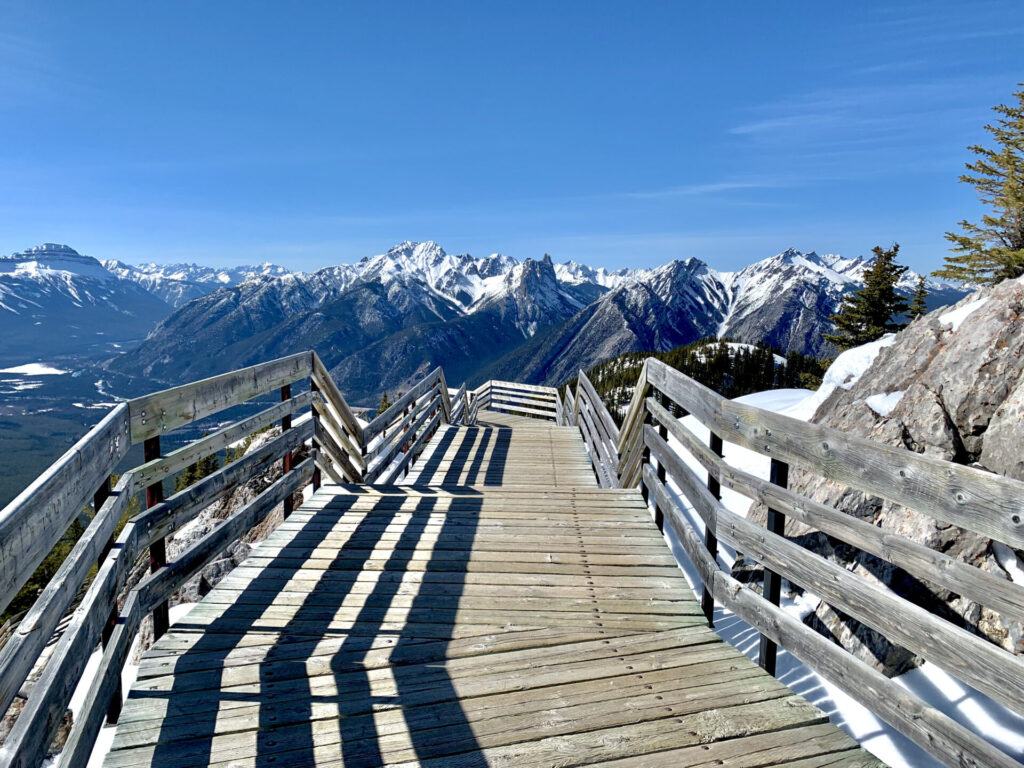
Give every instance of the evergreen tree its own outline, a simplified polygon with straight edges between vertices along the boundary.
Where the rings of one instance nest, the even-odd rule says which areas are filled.
[[[188,466],[181,474],[175,477],[175,493],[185,489],[200,480],[217,471],[221,468],[220,462],[217,454],[213,453]],[[231,459],[239,457],[236,456]]]
[[[830,317],[836,328],[835,334],[825,334],[824,339],[842,350],[868,343],[889,332],[898,330],[903,326],[893,320],[893,316],[907,312],[909,307],[905,299],[896,292],[896,284],[907,268],[896,263],[899,246],[895,243],[891,249],[885,250],[878,246],[873,249],[875,258],[864,274],[865,288],[846,295],[838,313]]]
[[[956,255],[946,257],[944,267],[934,272],[936,276],[964,281],[995,282],[1024,275],[1024,88],[1014,93],[1018,103],[1012,106],[1000,105],[993,108],[1001,117],[985,128],[995,139],[996,148],[992,149],[977,145],[968,148],[980,159],[965,165],[969,173],[961,175],[960,180],[975,187],[982,202],[991,208],[992,214],[983,215],[980,224],[960,221],[961,233],[947,232],[946,237],[953,245],[951,249]]]
[[[925,278],[922,274],[919,278],[909,306],[909,314],[911,318],[915,319],[927,313],[927,309],[926,300],[928,293],[925,282]]]
[[[388,409],[392,405],[388,398],[388,394],[385,389],[382,395],[382,397],[377,411],[378,415],[382,413]]]

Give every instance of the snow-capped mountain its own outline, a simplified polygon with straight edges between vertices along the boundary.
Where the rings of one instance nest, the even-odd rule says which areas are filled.
[[[269,262],[254,266],[242,266],[227,268],[216,268],[187,263],[167,264],[150,263],[138,265],[130,265],[118,260],[107,260],[100,262],[105,269],[121,278],[135,282],[172,306],[177,307],[195,298],[212,292],[221,287],[234,285],[248,278],[261,275],[278,276],[289,274],[289,270]]]
[[[141,339],[171,308],[151,292],[110,272],[97,259],[82,255],[66,245],[47,243],[0,259],[0,311],[4,332],[0,341],[0,358],[12,359],[27,355],[85,352],[101,344]]]
[[[662,267],[635,273],[592,303],[568,323],[528,342],[486,368],[486,375],[504,379],[514,375],[539,382],[560,384],[582,370],[625,352],[667,349],[713,335],[748,343],[767,342],[781,351],[826,356],[835,352],[821,337],[833,328],[830,318],[838,309],[845,294],[863,286],[863,271],[871,261],[790,250],[757,262],[737,272],[718,272],[697,259],[673,262]],[[966,294],[964,289],[927,279],[930,307],[952,303]],[[907,271],[899,287],[908,295],[917,284],[917,273]]]
[[[381,389],[401,389],[435,364],[444,364],[451,378],[476,380],[486,375],[555,383],[571,378],[578,370],[627,351],[666,349],[714,335],[742,342],[767,342],[781,350],[823,355],[832,352],[822,339],[844,294],[861,286],[869,260],[788,250],[734,272],[717,271],[694,257],[652,269],[608,271],[573,262],[556,264],[549,258],[520,260],[497,253],[482,258],[449,254],[436,243],[403,242],[381,255],[308,273],[293,273],[271,264],[220,269],[190,265],[127,265],[120,262],[101,264],[64,246],[46,246],[7,258],[0,269],[0,311],[27,313],[31,302],[53,314],[62,301],[105,307],[94,333],[138,334],[152,328],[149,339],[107,364],[111,374],[141,376],[168,384],[209,375],[301,349],[317,348],[356,400],[376,400]],[[933,306],[957,300],[964,290],[929,280]],[[918,277],[908,271],[900,287],[910,293]],[[41,300],[43,290],[59,292],[49,301]],[[125,312],[135,312],[136,322],[124,323]]]

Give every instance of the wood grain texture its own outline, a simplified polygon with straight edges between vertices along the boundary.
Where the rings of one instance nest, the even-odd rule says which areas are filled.
[[[40,563],[92,499],[100,484],[110,475],[129,449],[129,405],[119,404],[65,454],[46,470],[0,512],[0,613],[6,608]]]
[[[603,762],[646,767],[671,750],[675,765],[707,765],[708,754],[760,766],[821,757],[820,765],[878,766],[821,715],[706,628],[698,605],[636,490],[598,489],[579,429],[513,414],[481,409],[478,427],[443,425],[432,407],[419,439],[439,427],[401,486],[324,485],[147,653],[124,710],[106,766],[343,766],[348,765],[543,766]]]
[[[1024,549],[1024,482],[934,458],[725,399],[653,358],[649,363],[648,377],[652,384],[726,440],[811,471],[826,478],[874,494],[946,522],[1000,541],[1016,549]]]
[[[1015,760],[943,713],[928,705],[884,675],[860,661],[780,608],[773,605],[720,569],[705,548],[701,536],[688,524],[682,511],[661,483],[652,467],[644,466],[644,480],[665,512],[667,521],[716,600],[862,704],[946,765],[953,766],[1012,768],[1020,765]]]
[[[789,516],[895,565],[918,577],[994,609],[1006,617],[1018,621],[1024,620],[1024,586],[975,567],[899,535],[888,532],[876,526],[732,467],[708,448],[695,435],[654,400],[648,397],[647,406],[655,418],[723,486],[764,504],[773,506]]]
[[[149,438],[167,433],[177,428],[310,376],[313,367],[311,353],[304,352],[234,371],[129,400],[127,404],[129,411],[132,443],[139,443]]]

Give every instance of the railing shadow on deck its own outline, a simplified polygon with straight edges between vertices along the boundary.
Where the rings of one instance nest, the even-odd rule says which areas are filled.
[[[104,720],[117,723],[122,699],[120,673],[143,618],[152,614],[156,638],[167,630],[167,601],[180,587],[276,509],[289,516],[295,495],[307,484],[319,489],[321,472],[336,482],[394,482],[434,436],[442,422],[472,424],[477,408],[463,384],[453,403],[441,368],[433,369],[391,408],[361,426],[316,352],[306,351],[121,403],[0,513],[0,609],[7,606],[49,550],[87,506],[92,514],[84,533],[53,578],[0,649],[0,712],[5,711],[49,643],[55,645],[0,751],[0,764],[17,768],[40,765],[76,687],[87,689],[61,757],[61,764],[73,768],[87,763]],[[280,479],[184,551],[169,560],[164,539],[236,489],[266,473],[280,465]],[[165,498],[164,484],[190,466],[279,423],[283,434],[181,491]],[[169,452],[161,451],[161,436],[245,404],[264,409]],[[125,472],[114,486],[110,476],[135,443],[144,443],[146,463]],[[148,550],[151,572],[135,588],[125,586],[131,571]],[[86,663],[98,643],[104,651],[98,670],[86,681]],[[145,490],[146,510],[124,522],[130,501]],[[77,610],[68,615],[77,591],[88,588]],[[281,402],[266,407],[278,390]]]
[[[400,627],[392,626],[396,599],[406,603],[403,587],[414,553],[424,551],[422,540],[432,516],[436,519],[439,498],[434,487],[389,487],[367,511],[358,508],[367,495],[358,488],[347,488],[307,518],[289,539],[294,546],[275,553],[218,618],[190,626],[187,619],[176,626],[204,632],[196,644],[174,661],[179,672],[169,691],[133,692],[130,696],[167,701],[168,708],[151,762],[164,768],[250,758],[256,767],[313,766],[319,760],[341,759],[346,766],[373,766],[385,762],[387,737],[405,733],[413,757],[419,760],[460,751],[460,766],[486,766],[453,684],[442,663],[446,659],[482,505],[482,493],[470,488],[453,489],[459,497],[456,514],[446,514]],[[261,618],[266,606],[275,606],[314,554],[334,547],[327,537],[350,518],[353,528],[290,618],[276,627]],[[251,692],[225,684],[220,671],[236,646],[229,641],[253,633],[266,633],[269,647],[259,666],[258,690]],[[257,717],[261,728],[251,756],[234,749],[227,756],[214,749],[217,733],[231,730],[229,706],[246,705],[235,717]],[[397,531],[380,575],[365,596],[354,592],[362,564]],[[380,666],[381,649],[375,639],[390,636],[396,638],[388,655],[394,689],[374,670]],[[403,727],[380,732],[374,713],[384,708],[401,713]],[[321,638],[333,638],[319,642],[319,649],[337,648],[325,655],[321,677],[311,677],[309,659]],[[452,429],[443,436],[427,465],[443,455],[457,433]],[[459,450],[449,471],[460,471],[477,458]],[[336,740],[319,724],[337,723]],[[198,667],[210,670],[199,678],[185,671]],[[355,602],[355,615],[350,618],[344,605]],[[430,574],[444,570],[445,579],[433,581]],[[176,696],[197,688],[197,698]],[[503,453],[493,460],[500,470],[504,463]]]

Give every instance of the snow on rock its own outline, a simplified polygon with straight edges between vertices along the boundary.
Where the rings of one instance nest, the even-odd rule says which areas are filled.
[[[905,392],[901,390],[896,392],[874,394],[864,399],[864,402],[876,413],[881,416],[889,416],[892,411],[902,398]]]
[[[817,409],[837,388],[845,390],[851,389],[871,366],[881,351],[895,342],[896,334],[887,334],[878,340],[845,351],[839,355],[825,373],[822,383],[816,393],[802,402],[787,415],[808,420],[812,417]]]
[[[953,333],[957,332],[964,320],[987,303],[988,297],[983,298],[977,298],[939,316],[939,320],[940,324],[949,324]]]

